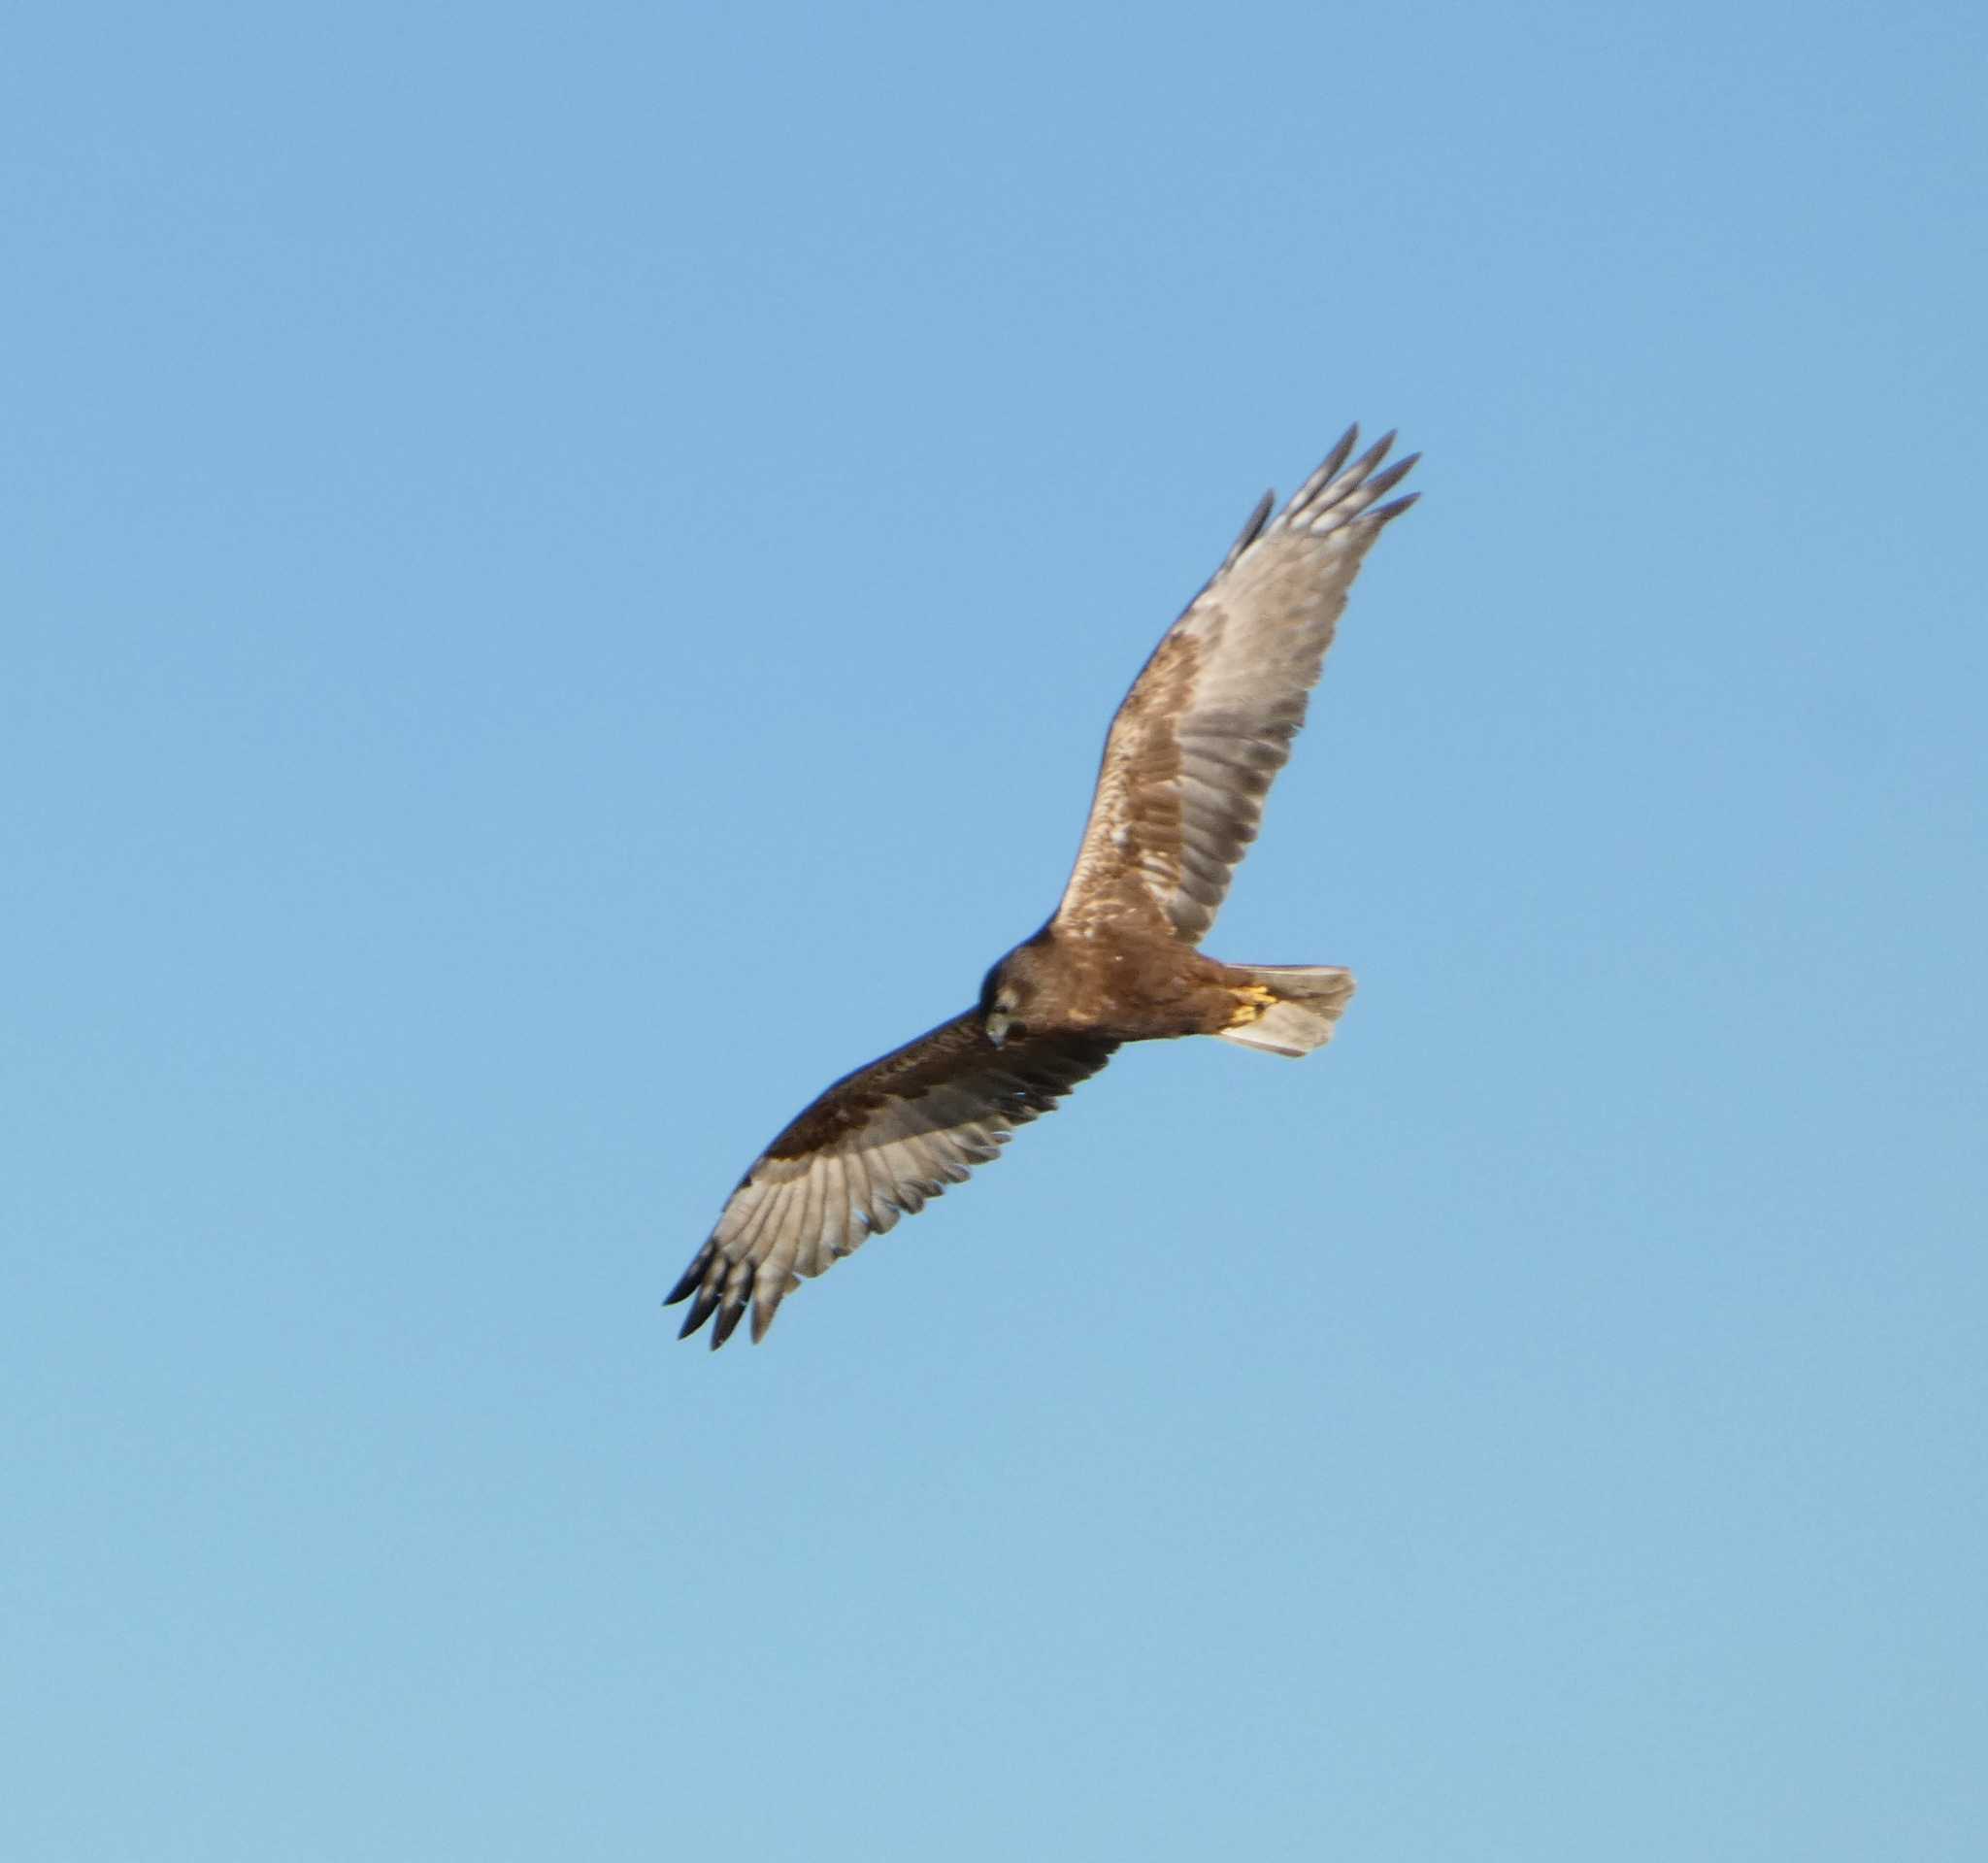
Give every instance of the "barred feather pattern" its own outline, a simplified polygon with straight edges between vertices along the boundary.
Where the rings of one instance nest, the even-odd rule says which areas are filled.
[[[834,1084],[776,1138],[732,1193],[712,1235],[664,1303],[692,1302],[679,1336],[686,1337],[712,1319],[711,1346],[723,1346],[750,1304],[752,1339],[762,1340],[785,1294],[966,1178],[974,1166],[994,1161],[1015,1128],[1050,1111],[1074,1086],[1102,1069],[1118,1044],[1100,1035],[1067,1034],[1019,1039],[998,1048],[988,1040],[978,1009],[954,1018]]]
[[[1382,467],[1395,436],[1391,432],[1354,459],[1359,430],[1353,426],[1274,519],[1268,499],[1257,507],[1214,577],[1162,640],[1113,718],[1078,858],[1055,917],[1057,927],[1091,937],[1110,924],[1163,923],[1173,936],[1197,947],[1212,925],[1238,865],[1259,830],[1265,797],[1300,728],[1354,578],[1381,529],[1415,501],[1413,494],[1380,504],[1420,455]]]

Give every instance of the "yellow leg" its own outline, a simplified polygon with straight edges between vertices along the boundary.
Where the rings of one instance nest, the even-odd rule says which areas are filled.
[[[1273,991],[1259,983],[1237,987],[1232,993],[1237,998],[1237,1007],[1228,1023],[1229,1028],[1244,1027],[1260,1020],[1278,1000]]]

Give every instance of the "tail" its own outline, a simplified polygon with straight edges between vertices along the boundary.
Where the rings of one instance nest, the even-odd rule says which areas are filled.
[[[1352,972],[1339,967],[1228,966],[1228,980],[1238,995],[1237,1020],[1218,1036],[1239,1045],[1293,1058],[1300,1057],[1325,1045],[1356,988]]]

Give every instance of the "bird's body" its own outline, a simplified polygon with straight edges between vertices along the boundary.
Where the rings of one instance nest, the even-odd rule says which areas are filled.
[[[976,1007],[832,1085],[780,1133],[747,1173],[668,1301],[692,1300],[685,1336],[715,1314],[712,1345],[722,1345],[750,1304],[756,1340],[788,1291],[996,1155],[1013,1128],[1046,1111],[1125,1043],[1202,1034],[1294,1057],[1324,1044],[1353,991],[1351,974],[1340,968],[1226,965],[1198,949],[1259,822],[1263,797],[1287,756],[1358,565],[1384,524],[1414,501],[1377,502],[1415,461],[1378,470],[1392,435],[1351,463],[1353,429],[1273,521],[1269,496],[1257,507],[1213,579],[1162,640],[1114,717],[1076,870],[1051,919],[989,969]]]
[[[1121,1042],[1221,1033],[1235,1017],[1237,1003],[1223,964],[1170,937],[1100,938],[1083,930],[1060,927],[1053,920],[998,963],[996,995],[1012,994],[1017,1007],[1009,1013],[1016,1024],[1039,1032],[1110,1030]]]

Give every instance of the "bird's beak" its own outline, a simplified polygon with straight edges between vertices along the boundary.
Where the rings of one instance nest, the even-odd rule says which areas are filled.
[[[998,1011],[991,1011],[985,1018],[984,1027],[990,1043],[997,1048],[1003,1045],[1010,1030],[1011,1019],[1008,1014]]]

